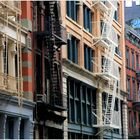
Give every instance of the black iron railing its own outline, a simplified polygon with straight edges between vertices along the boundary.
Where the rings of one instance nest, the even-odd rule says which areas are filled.
[[[55,108],[60,108],[64,110],[67,109],[67,95],[62,94],[58,96],[59,95],[53,94],[52,94],[49,96],[48,96],[45,94],[36,94],[36,99],[37,103],[45,103],[45,104]]]

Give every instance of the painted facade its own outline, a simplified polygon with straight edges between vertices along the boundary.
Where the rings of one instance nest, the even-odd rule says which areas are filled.
[[[109,0],[105,1],[87,1],[21,1],[21,16],[15,17],[21,18],[21,27],[16,21],[15,18],[10,15],[9,19],[3,27],[8,25],[8,31],[6,27],[1,29],[2,35],[1,40],[2,46],[0,49],[0,65],[4,66],[0,68],[0,82],[1,90],[0,122],[2,122],[2,126],[0,126],[0,138],[33,138],[42,139],[53,138],[68,139],[79,139],[88,138],[92,139],[103,138],[128,138],[127,115],[127,104],[126,81],[125,58],[124,23],[124,2],[120,0],[114,2]],[[7,8],[16,13],[14,16],[20,15],[19,10],[10,8],[8,5]],[[13,47],[8,47],[8,54],[3,53],[7,45],[7,41]],[[18,84],[15,83],[16,72],[17,72]],[[3,55],[8,55],[8,60],[4,59]],[[18,60],[15,56],[18,50]],[[14,63],[16,58],[19,65]],[[15,53],[15,46],[18,48]],[[18,69],[13,70],[17,65]],[[0,16],[3,17],[3,11]],[[15,21],[11,21],[11,17]],[[16,40],[16,46],[14,42]],[[33,111],[34,104],[35,106]]]
[[[28,59],[25,63],[24,58],[24,53],[26,49],[27,51],[27,45],[26,41],[27,41],[28,30],[19,22],[19,18],[21,14],[21,3],[19,2],[7,1],[2,1],[0,4],[1,8],[0,9],[1,12],[0,17],[0,52],[0,124],[1,122],[0,131],[0,138],[3,139],[18,139],[23,138],[21,139],[27,138],[25,139],[33,138],[33,124],[34,126],[33,117],[33,111],[34,105],[33,98],[30,98],[24,94],[28,92],[26,89],[26,85],[23,86],[24,82],[29,80],[28,79],[28,74],[25,76],[22,71],[22,70],[26,69],[28,72],[28,67],[27,63]],[[32,94],[32,90],[31,92],[31,96],[33,97]]]
[[[124,30],[124,1],[118,1],[114,6],[118,8],[114,12],[114,18],[112,22],[113,29],[116,35],[117,32],[118,40],[113,60],[117,63],[118,69],[119,67],[120,86],[117,86],[119,91],[109,92],[105,81],[108,81],[109,75],[107,79],[100,77],[101,68],[103,63],[102,58],[106,53],[104,50],[104,45],[99,42],[103,39],[97,40],[96,36],[100,36],[100,30],[102,30],[102,19],[106,18],[102,16],[106,13],[107,4],[111,1],[104,2],[90,1],[77,1],[73,2],[67,1],[63,1],[61,2],[62,24],[66,27],[68,34],[68,44],[62,47],[63,69],[64,77],[63,88],[63,92],[67,93],[68,99],[67,101],[68,105],[67,118],[64,123],[64,138],[124,138],[128,139],[127,114],[127,100],[126,87],[125,72],[125,61]],[[116,122],[115,126],[107,125],[106,119],[102,119],[108,109],[106,108],[107,104],[107,96],[112,99],[112,96],[109,94],[116,94],[114,104],[114,113],[120,121]],[[113,115],[111,120],[113,122]],[[110,113],[109,115],[106,117],[110,117]]]

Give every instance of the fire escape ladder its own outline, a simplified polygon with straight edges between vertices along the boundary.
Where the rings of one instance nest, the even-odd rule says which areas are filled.
[[[98,76],[103,79],[108,81],[108,87],[106,87],[107,93],[109,94],[107,94],[105,110],[102,110],[101,108],[101,104],[103,103],[99,103],[96,110],[98,111],[94,112],[96,111],[93,111],[94,120],[96,117],[97,121],[94,123],[93,127],[103,127],[104,129],[108,129],[119,128],[119,123],[114,121],[114,113],[118,113],[117,115],[118,117],[119,113],[114,111],[116,95],[118,89],[118,93],[119,91],[120,90],[118,84],[120,79],[119,75],[119,71],[118,64],[114,61],[115,49],[117,46],[118,45],[117,34],[114,29],[113,24],[114,16],[116,8],[116,5],[117,1],[107,0],[101,1],[97,0],[95,3],[95,0],[93,6],[98,9],[99,6],[99,10],[104,13],[104,16],[102,20],[101,34],[99,35],[95,35],[93,39],[95,43],[93,44],[96,45],[98,47],[102,47],[104,50],[104,54],[102,62],[102,67],[99,63],[99,69],[101,68],[97,74],[97,76]],[[102,8],[106,7],[106,10],[102,9]],[[97,25],[97,24],[98,20],[96,23],[96,27]],[[97,8],[96,6],[97,4]]]
[[[110,86],[110,87],[112,90],[112,94],[109,94],[107,95],[106,106],[104,117],[104,122],[103,122],[105,126],[112,126],[113,125],[114,127],[115,123],[114,125],[112,121],[114,109],[115,103],[116,92],[117,86],[117,81],[114,79]]]
[[[50,88],[51,93],[50,97],[51,101],[50,99],[51,105],[52,105],[56,107],[61,108],[63,107],[62,99],[62,95],[61,76],[62,72],[61,74],[61,64],[57,58],[56,52],[60,49],[58,48],[62,45],[56,44],[56,36],[55,38],[54,34],[59,31],[60,33],[60,28],[57,29],[58,26],[57,25],[59,24],[59,20],[58,20],[55,12],[56,12],[55,6],[56,2],[54,1],[49,1],[50,11],[49,15],[50,17],[50,41],[48,49],[50,58],[49,61],[50,59],[50,75],[51,79]]]

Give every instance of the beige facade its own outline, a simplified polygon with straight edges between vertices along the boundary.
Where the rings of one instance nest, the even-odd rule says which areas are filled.
[[[110,81],[107,79],[110,77],[103,78],[100,74],[102,71],[102,56],[106,55],[106,49],[100,45],[102,44],[97,42],[96,43],[95,36],[101,37],[100,29],[101,31],[101,20],[103,20],[108,17],[106,17],[105,9],[98,8],[97,6],[102,5],[104,6],[104,4],[99,2],[100,1],[91,1],[85,0],[87,1],[80,1],[76,3],[77,9],[77,21],[73,20],[67,13],[67,8],[66,1],[61,1],[61,8],[62,24],[66,27],[68,34],[68,40],[72,36],[73,36],[79,40],[78,45],[78,63],[76,64],[69,60],[68,55],[68,46],[63,46],[62,50],[63,62],[63,72],[68,75],[66,76],[68,77],[72,77],[93,87],[97,89],[96,96],[97,97],[96,102],[97,100],[97,110],[98,108],[97,114],[100,119],[99,121],[98,119],[98,128],[100,128],[101,132],[99,132],[99,137],[102,137],[103,131],[105,131],[109,128],[104,129],[102,119],[103,112],[102,109],[102,93],[107,92],[105,93],[113,94],[113,92],[109,90],[106,84],[106,81]],[[123,118],[123,124],[127,125],[127,120],[126,113],[123,117],[121,113],[121,108],[123,112],[127,112],[127,108],[123,105],[123,109],[120,105],[122,101],[122,105],[126,99],[126,95],[125,94],[126,90],[125,63],[125,58],[124,25],[124,2],[120,0],[116,1],[114,2],[116,2],[115,6],[117,7],[117,20],[114,19],[112,22],[112,27],[113,27],[118,38],[117,50],[119,50],[119,53],[115,53],[113,57],[114,61],[117,62],[117,65],[120,76],[117,78],[120,79],[120,84],[119,82],[120,88],[118,85],[119,92],[116,93],[115,96],[119,101],[119,112],[115,115],[118,115],[120,121],[121,119],[121,115]],[[84,43],[94,51],[93,62],[93,71],[90,71],[85,68],[84,51]],[[92,17],[90,22],[92,25],[92,30],[90,34],[89,30],[84,28],[84,6],[88,7],[92,14]],[[125,130],[124,131],[124,137],[127,138],[127,126],[122,126],[122,122],[119,121],[119,134],[121,134],[121,129]],[[68,124],[68,120],[66,120],[64,125]],[[66,87],[66,82],[62,84]],[[94,124],[93,125],[93,127],[97,127]],[[66,134],[67,132],[69,130],[66,130]],[[100,42],[101,40],[102,39],[98,40]],[[67,138],[67,134],[66,137],[64,138]]]

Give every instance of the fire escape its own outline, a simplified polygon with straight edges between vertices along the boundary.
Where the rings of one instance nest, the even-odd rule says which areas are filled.
[[[55,1],[46,1],[45,3],[44,1],[45,8],[44,27],[44,31],[38,31],[37,33],[37,37],[42,39],[41,40],[44,42],[45,45],[43,46],[47,47],[48,67],[49,67],[48,71],[50,79],[48,80],[50,81],[49,86],[49,94],[47,93],[46,95],[45,93],[41,94],[37,94],[37,103],[39,108],[40,106],[40,109],[38,109],[40,116],[41,118],[42,116],[42,112],[39,112],[44,108],[42,107],[46,106],[48,110],[57,111],[62,112],[60,111],[66,110],[66,97],[63,93],[62,88],[62,69],[61,58],[61,54],[60,55],[59,59],[58,57],[58,53],[61,53],[61,49],[61,46],[67,43],[67,38],[66,29],[61,25],[59,17],[60,15],[59,16],[60,11],[59,2]],[[48,116],[49,117],[52,115]]]
[[[117,34],[114,29],[112,23],[113,25],[114,14],[117,9],[116,7],[117,3],[116,1],[108,0],[94,0],[93,3],[93,7],[94,7],[100,11],[103,15],[103,17],[101,21],[94,22],[95,26],[100,26],[101,30],[100,33],[96,33],[93,38],[94,44],[95,46],[101,48],[103,51],[104,49],[104,55],[102,58],[102,64],[100,64],[96,67],[98,67],[98,72],[96,73],[97,77],[99,77],[104,80],[107,81],[106,87],[105,87],[108,91],[107,98],[106,96],[105,110],[100,110],[100,106],[102,106],[102,103],[99,103],[99,107],[98,105],[97,109],[93,110],[93,117],[97,119],[96,120],[93,125],[93,127],[103,128],[104,130],[107,129],[120,129],[120,123],[118,118],[119,112],[114,110],[115,104],[116,95],[119,94],[120,90],[120,86],[119,88],[120,83],[119,68],[117,64],[114,60],[115,49],[118,45]],[[107,86],[108,88],[108,89],[106,88]]]

